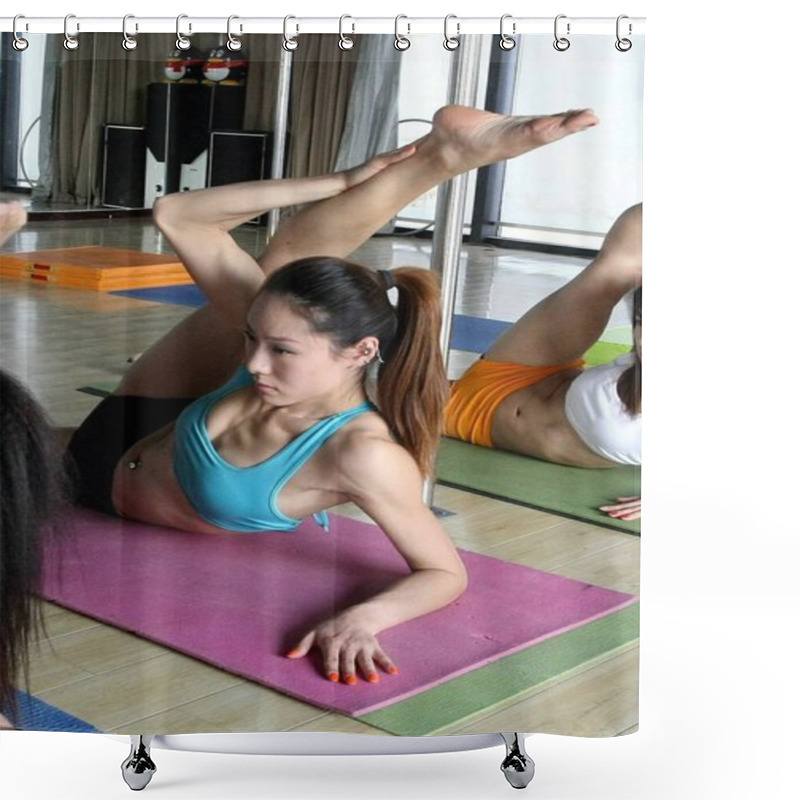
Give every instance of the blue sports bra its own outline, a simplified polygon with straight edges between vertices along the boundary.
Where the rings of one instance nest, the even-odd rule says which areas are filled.
[[[218,454],[208,435],[206,421],[210,409],[221,399],[237,390],[253,383],[252,376],[241,366],[230,380],[216,391],[196,400],[183,411],[176,421],[173,456],[176,477],[192,507],[204,520],[223,529],[239,532],[286,531],[294,530],[302,521],[285,515],[277,508],[276,500],[281,490],[290,479],[324,444],[332,435],[353,418],[374,408],[369,402],[320,420],[265,461],[248,467],[239,467],[229,463]],[[327,530],[327,514],[314,514],[315,519]]]

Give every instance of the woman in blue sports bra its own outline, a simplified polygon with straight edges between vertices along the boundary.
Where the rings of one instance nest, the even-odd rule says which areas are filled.
[[[465,171],[527,152],[597,123],[590,110],[533,118],[508,117],[461,107],[448,107],[436,113],[431,132],[413,145],[345,172],[318,177],[238,184],[164,196],[154,207],[154,219],[210,301],[165,335],[131,366],[115,393],[102,402],[73,437],[69,448],[80,474],[81,502],[130,519],[200,533],[291,530],[302,520],[344,502],[353,502],[380,526],[409,565],[410,573],[372,597],[308,631],[287,655],[297,659],[319,647],[326,677],[334,681],[376,680],[397,668],[376,637],[384,629],[448,605],[464,591],[467,576],[456,550],[431,510],[422,501],[423,478],[429,476],[449,390],[438,342],[441,311],[435,277],[427,270],[408,268],[377,271],[342,260],[408,203],[429,189]],[[239,247],[230,232],[237,226],[274,208],[301,205],[306,207],[285,222],[258,261]]]

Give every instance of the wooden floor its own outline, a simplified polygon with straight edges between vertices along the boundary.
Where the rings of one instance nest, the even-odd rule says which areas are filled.
[[[349,718],[319,709],[80,615],[48,604],[45,610],[47,633],[33,654],[29,688],[36,696],[110,733],[305,730],[382,734],[379,730]],[[32,389],[58,426],[76,426],[98,401],[76,388],[121,377],[129,355],[139,352],[189,311],[185,308],[100,293],[33,284],[6,278],[0,280],[0,337],[3,368],[17,375]],[[638,595],[640,538],[445,487],[437,487],[435,504],[456,513],[442,521],[459,547]],[[517,730],[615,736],[637,729],[638,647],[633,643],[482,717],[473,718],[444,732],[453,733]],[[467,247],[456,311],[510,321],[581,269],[584,261],[483,247]],[[5,245],[7,251],[87,244],[138,248],[150,252],[169,252],[148,220],[35,223]],[[368,243],[355,257],[378,267],[428,264],[429,242],[388,236]],[[255,250],[263,245],[263,230],[247,225],[238,235],[242,244]],[[450,370],[457,373],[474,358],[474,354],[455,353]],[[622,309],[611,322],[615,331],[626,326]],[[509,590],[509,614],[519,599]]]

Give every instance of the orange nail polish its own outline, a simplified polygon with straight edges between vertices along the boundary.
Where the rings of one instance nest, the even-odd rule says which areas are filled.
[[[290,650],[286,653],[286,657],[289,658],[294,658],[298,657],[299,653],[299,652],[296,648]]]
[[[333,672],[329,674],[329,679],[333,682],[339,682],[340,678],[339,674],[335,672]]]
[[[375,683],[379,682],[380,678],[379,677],[376,673],[371,673],[367,676],[367,680],[371,683]]]
[[[398,675],[399,671],[397,667],[393,666],[390,666],[387,671],[391,675]]]
[[[347,685],[354,685],[357,683],[357,679],[355,675],[347,675],[344,680]]]

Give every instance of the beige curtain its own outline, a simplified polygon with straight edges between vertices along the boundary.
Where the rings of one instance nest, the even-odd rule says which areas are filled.
[[[358,56],[358,45],[352,51],[343,51],[338,47],[339,35],[302,35],[292,56],[289,125],[289,150],[286,173],[290,178],[326,173],[334,168],[344,127]],[[249,60],[245,113],[245,129],[272,131],[283,37],[279,35],[249,36],[245,41],[246,56]]]
[[[318,175],[333,170],[346,121],[348,104],[358,58],[358,45],[347,52],[338,47],[338,35],[309,35],[298,39],[299,45],[294,53],[290,115],[290,129],[291,143],[288,163],[290,176]]]
[[[116,34],[81,34],[78,50],[57,54],[51,141],[51,200],[83,206],[99,205],[101,186],[103,124],[145,125],[147,84],[162,80],[164,61],[174,46],[175,34],[150,34],[139,36],[137,49],[126,52],[121,46],[121,36]],[[303,35],[293,55],[287,169],[287,176],[319,175],[334,168],[347,116],[347,109],[358,57],[358,47],[344,52],[338,46],[338,35]],[[244,41],[248,68],[244,125],[247,130],[272,130],[282,39],[281,35],[249,36]],[[192,43],[206,53],[219,45],[218,35],[196,35]]]

